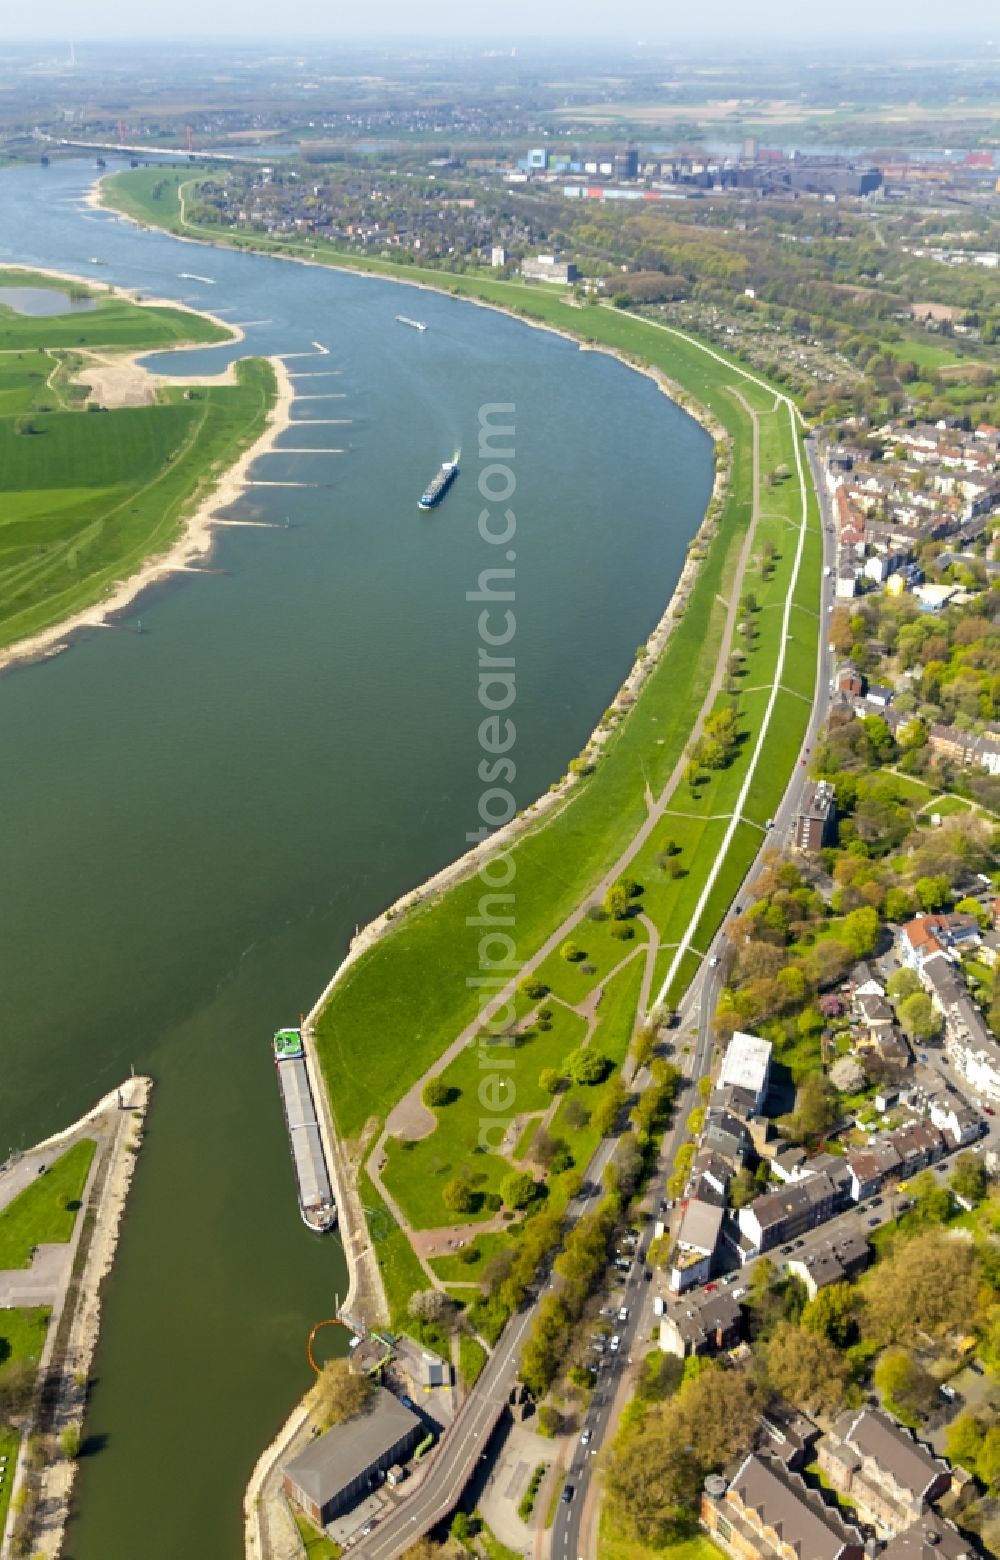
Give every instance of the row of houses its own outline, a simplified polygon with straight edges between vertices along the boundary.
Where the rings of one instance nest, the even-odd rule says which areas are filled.
[[[701,1504],[701,1523],[724,1552],[740,1560],[864,1560],[877,1554],[881,1560],[923,1560],[932,1554],[944,1560],[974,1560],[973,1544],[936,1510],[934,1503],[966,1482],[961,1472],[955,1473],[892,1417],[879,1409],[866,1407],[841,1414],[825,1436],[800,1415],[765,1416],[757,1447],[727,1475],[708,1478]],[[851,1521],[800,1476],[799,1468],[812,1457],[828,1486],[851,1507]]]
[[[916,918],[901,928],[898,941],[901,958],[918,976],[944,1023],[944,1048],[954,1067],[976,1093],[991,1102],[1000,1102],[1000,1046],[989,1030],[960,973],[960,960],[964,954],[983,949],[984,935],[974,917],[955,913],[948,915],[924,915]],[[988,962],[995,962],[995,950],[991,948]]]
[[[960,547],[971,544],[989,527],[990,517],[1000,513],[1000,434],[986,424],[969,433],[942,422],[934,426],[892,424],[879,431],[884,447],[883,458],[875,459],[870,449],[842,444],[827,450],[825,480],[832,499],[838,547],[835,594],[845,600],[874,585],[919,592],[924,578],[914,560],[914,548],[928,540],[952,539]]]

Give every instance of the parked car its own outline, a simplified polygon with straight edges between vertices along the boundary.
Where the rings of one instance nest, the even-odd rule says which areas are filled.
[[[617,1316],[618,1321],[621,1323],[627,1322],[629,1315],[629,1311],[628,1307],[623,1305],[619,1309]]]
[[[617,1353],[620,1348],[621,1342],[620,1335],[613,1335],[610,1341],[610,1349],[612,1353]]]
[[[581,1444],[586,1447],[590,1442],[592,1438],[592,1430],[589,1428],[585,1428],[581,1435]]]

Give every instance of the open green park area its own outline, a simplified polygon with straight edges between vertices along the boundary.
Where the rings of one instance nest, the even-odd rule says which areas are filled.
[[[493,913],[512,915],[518,961],[530,960],[618,863],[684,758],[719,662],[732,596],[745,600],[715,710],[735,708],[738,739],[723,768],[702,767],[694,784],[680,779],[654,832],[627,868],[637,887],[627,919],[632,939],[618,938],[611,922],[584,918],[571,932],[581,957],[552,954],[533,975],[549,989],[539,1004],[552,1014],[548,1030],[518,1006],[519,1033],[504,1037],[507,1052],[475,1042],[441,1074],[452,1092],[431,1133],[410,1143],[386,1141],[385,1184],[406,1219],[419,1228],[454,1225],[440,1192],[457,1175],[473,1183],[477,1217],[490,1213],[502,1177],[531,1158],[534,1129],[551,1107],[538,1078],[580,1044],[580,1028],[594,1019],[588,1044],[620,1066],[635,1026],[648,943],[656,939],[650,1001],[696,922],[670,995],[674,1002],[727,911],[783,793],[809,717],[817,655],[821,536],[816,499],[808,487],[807,523],[803,530],[796,427],[790,406],[732,362],[687,336],[610,306],[578,307],[556,290],[345,255],[307,240],[280,241],[183,225],[176,189],[191,180],[176,172],[152,178],[146,169],[104,181],[104,199],[143,221],[239,247],[306,258],[432,286],[497,305],[663,373],[685,399],[707,410],[724,432],[728,482],[724,503],[713,507],[711,541],[698,540],[699,569],[683,610],[627,717],[613,717],[595,765],[510,848],[512,901]],[[494,892],[475,875],[400,914],[390,931],[353,962],[333,989],[317,1025],[318,1052],[338,1126],[346,1138],[374,1141],[389,1112],[476,1017],[483,896]],[[483,1109],[477,1079],[482,1063],[507,1056],[518,1098],[502,1154],[485,1152],[477,1141]],[[576,1082],[555,1100],[547,1131],[567,1144],[577,1170],[583,1168],[598,1139],[587,1120],[595,1089]],[[402,1297],[402,1280],[424,1288],[427,1278],[396,1246],[405,1233],[375,1237],[394,1312]],[[362,1189],[381,1226],[389,1215],[369,1182]],[[744,577],[737,576],[752,515],[758,516]],[[462,1259],[441,1255],[449,1280],[459,1284]],[[759,452],[755,486],[755,418]]]
[[[71,1237],[96,1147],[94,1139],[85,1138],[61,1155],[0,1212],[0,1270],[23,1268],[30,1264],[32,1251],[35,1245],[68,1241]]]
[[[104,409],[83,407],[87,354],[169,348],[180,343],[227,340],[227,332],[210,320],[184,310],[148,308],[102,292],[93,311],[36,318],[0,305],[0,649],[63,620],[100,599],[113,584],[135,572],[147,557],[165,549],[179,534],[186,513],[261,430],[274,396],[274,371],[260,359],[241,362],[236,385],[160,391],[154,404]],[[0,271],[0,286],[27,284],[58,288],[67,284],[26,272]]]

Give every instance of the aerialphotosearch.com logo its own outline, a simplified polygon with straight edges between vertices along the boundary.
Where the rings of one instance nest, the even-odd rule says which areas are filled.
[[[516,700],[515,615],[516,514],[510,506],[515,490],[514,403],[488,403],[479,408],[478,491],[484,505],[478,515],[478,534],[491,553],[491,565],[480,570],[475,590],[466,591],[466,601],[479,605],[477,659],[478,700],[483,712],[478,728],[479,764],[478,826],[465,836],[470,844],[479,844],[514,818],[518,808],[512,788],[518,773],[513,755],[517,729],[511,713]],[[467,985],[477,990],[481,1015],[520,969],[515,934],[515,861],[508,850],[502,850],[483,864],[478,875],[483,888],[475,914],[467,918],[467,926],[479,929],[476,973],[467,977]],[[480,1079],[477,1098],[485,1114],[479,1118],[478,1144],[481,1148],[498,1153],[512,1121],[516,1092],[513,1061],[489,1055],[490,1030],[496,1033],[511,1025],[516,1017],[514,1002],[509,998],[490,1014],[487,1028],[479,1039]]]

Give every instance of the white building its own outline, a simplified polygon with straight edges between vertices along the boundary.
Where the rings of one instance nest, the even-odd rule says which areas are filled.
[[[720,1089],[730,1086],[742,1089],[754,1096],[755,1110],[760,1111],[767,1093],[772,1046],[770,1042],[736,1030],[728,1046],[716,1085]]]

